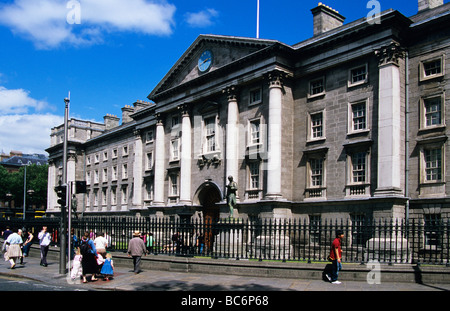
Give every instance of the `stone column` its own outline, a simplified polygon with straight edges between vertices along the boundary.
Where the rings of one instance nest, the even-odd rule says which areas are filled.
[[[233,176],[234,180],[239,184],[238,175],[239,170],[238,166],[239,154],[239,111],[236,93],[236,89],[233,85],[223,90],[223,93],[227,95],[228,105],[226,135],[226,179],[229,176]]]
[[[400,72],[398,60],[403,57],[403,53],[398,43],[394,42],[389,45],[384,47],[375,52],[379,59],[379,96],[378,131],[378,150],[377,169],[378,173],[377,180],[377,188],[375,192],[375,196],[391,196],[401,194],[401,148],[402,143],[401,132],[401,95]]]
[[[274,71],[268,75],[269,83],[269,103],[268,126],[268,155],[267,178],[267,192],[266,197],[269,199],[276,199],[281,198],[281,145],[282,137],[281,133],[282,123],[281,113],[282,109],[282,98],[283,94],[282,89],[282,72]]]
[[[182,124],[181,147],[181,157],[180,180],[180,204],[191,204],[191,174],[192,156],[191,152],[192,138],[191,122],[187,105],[183,105],[177,108],[182,109]]]
[[[165,136],[163,123],[160,115],[156,125],[155,150],[155,161],[154,184],[154,198],[153,205],[164,205],[164,187],[165,165]]]
[[[48,180],[47,201],[47,210],[49,211],[53,211],[57,205],[57,197],[54,188],[56,185],[56,172],[55,161],[53,160],[49,160],[48,173]]]
[[[142,185],[143,177],[142,178],[143,170],[143,152],[141,135],[140,131],[135,131],[134,153],[133,174],[133,208],[142,208],[142,190],[143,183]]]

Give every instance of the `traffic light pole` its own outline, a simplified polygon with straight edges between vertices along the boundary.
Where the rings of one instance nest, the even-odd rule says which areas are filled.
[[[61,205],[60,230],[59,238],[60,240],[60,265],[59,274],[66,274],[66,267],[67,245],[67,239],[68,235],[67,228],[67,215],[66,211],[67,205],[69,201],[67,196],[71,196],[70,195],[69,185],[67,181],[67,159],[68,137],[68,120],[70,97],[70,91],[69,93],[69,97],[64,99],[65,105],[64,131],[63,154],[63,172],[62,181],[66,188],[66,197],[65,204]]]

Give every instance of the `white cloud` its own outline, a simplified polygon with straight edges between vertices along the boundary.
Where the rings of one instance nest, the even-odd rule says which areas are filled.
[[[205,10],[195,13],[187,13],[186,16],[186,20],[188,24],[192,27],[200,28],[205,27],[212,26],[210,25],[214,24],[213,19],[219,15],[219,12],[214,9],[205,9]]]
[[[36,47],[41,49],[57,47],[64,43],[75,45],[93,44],[103,42],[103,32],[121,32],[126,31],[137,32],[149,35],[171,35],[174,24],[173,17],[176,9],[174,5],[168,3],[163,0],[69,0],[16,0],[11,4],[0,5],[0,24],[10,27],[13,32],[33,41]]]
[[[46,148],[50,147],[50,132],[52,128],[65,122],[63,116],[59,116],[45,111],[54,109],[44,100],[38,100],[31,97],[28,91],[21,89],[10,89],[0,86],[0,150],[6,152],[13,150],[17,150],[26,153],[44,153]]]

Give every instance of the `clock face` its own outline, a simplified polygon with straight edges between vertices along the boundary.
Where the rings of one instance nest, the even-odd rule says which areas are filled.
[[[198,67],[199,71],[203,72],[207,71],[210,67],[212,63],[212,58],[213,56],[211,51],[207,50],[201,54],[201,55],[198,61]]]

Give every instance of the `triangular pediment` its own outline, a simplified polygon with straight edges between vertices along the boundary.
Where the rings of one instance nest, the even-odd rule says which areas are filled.
[[[275,44],[279,42],[275,40],[270,40],[249,38],[213,35],[200,35],[185,52],[153,90],[147,98],[154,100],[154,97],[161,93],[206,75],[212,72]],[[203,61],[211,61],[210,67],[199,68],[199,61],[204,51],[209,51],[212,57],[204,57]]]

